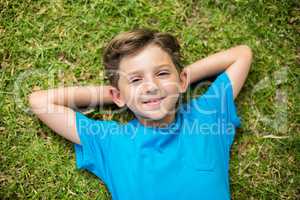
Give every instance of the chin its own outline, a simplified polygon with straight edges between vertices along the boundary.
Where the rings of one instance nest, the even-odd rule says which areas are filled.
[[[143,112],[140,114],[138,115],[141,117],[146,120],[152,120],[157,121],[162,120],[168,115],[160,112],[151,111],[147,111],[147,113]]]
[[[163,109],[144,109],[146,108],[142,106],[140,107],[135,107],[132,109],[131,109],[137,118],[141,118],[145,120],[156,121],[160,121],[164,119],[170,114],[172,113],[172,109],[168,107],[166,107]]]
[[[146,116],[147,119],[152,120],[158,121],[164,119],[164,116],[165,118],[166,114],[160,114],[152,113],[154,114],[143,115]]]

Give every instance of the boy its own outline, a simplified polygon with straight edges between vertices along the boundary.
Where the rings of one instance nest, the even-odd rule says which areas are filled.
[[[41,120],[57,133],[61,135],[75,144],[76,161],[77,167],[87,169],[104,181],[114,200],[146,200],[154,199],[165,200],[169,199],[186,200],[213,200],[230,199],[229,180],[228,176],[230,147],[233,141],[235,130],[241,123],[235,109],[234,101],[246,79],[252,59],[252,53],[249,47],[242,45],[217,53],[193,63],[181,70],[180,65],[180,47],[176,39],[169,34],[145,29],[139,29],[119,34],[109,44],[105,50],[103,60],[111,85],[105,86],[73,87],[54,89],[32,93],[29,98],[32,110]],[[100,105],[114,103],[121,107],[127,106],[134,114],[136,118],[126,124],[122,124],[112,120],[103,121],[90,119],[72,109],[78,106],[91,106]],[[178,103],[180,94],[185,93],[190,83],[220,73],[217,78],[203,95],[193,99],[185,104]]]

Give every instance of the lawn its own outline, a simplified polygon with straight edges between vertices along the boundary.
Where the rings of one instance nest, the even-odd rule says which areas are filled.
[[[34,90],[73,85],[105,84],[101,55],[105,44],[116,34],[137,27],[147,27],[173,33],[180,41],[184,57],[184,65],[218,51],[240,44],[246,44],[252,48],[254,55],[254,61],[246,83],[236,102],[242,125],[238,130],[231,154],[232,158],[230,165],[232,200],[254,199],[300,199],[300,186],[299,74],[300,56],[299,51],[300,1],[250,0],[207,0],[199,1],[187,0],[149,1],[145,0],[111,1],[67,0],[44,1],[22,0],[16,1],[0,0],[0,136],[0,199],[110,199],[110,195],[103,184],[93,175],[84,171],[76,170],[73,145],[55,134],[28,111],[27,95]],[[127,121],[129,114],[101,115],[99,109],[90,113],[91,117],[102,119],[112,118],[116,120]]]

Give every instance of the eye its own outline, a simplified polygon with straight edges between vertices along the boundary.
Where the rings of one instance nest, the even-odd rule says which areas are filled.
[[[131,80],[130,83],[134,83],[140,81],[142,79],[138,78],[135,78]]]
[[[160,76],[164,76],[169,74],[169,72],[165,71],[163,71],[158,74]]]

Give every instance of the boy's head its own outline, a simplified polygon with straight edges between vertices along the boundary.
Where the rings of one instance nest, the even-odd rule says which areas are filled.
[[[108,77],[111,84],[115,89],[111,91],[112,93],[114,102],[120,107],[127,106],[136,116],[141,122],[152,121],[168,123],[174,119],[177,103],[180,93],[186,92],[187,84],[187,79],[186,74],[181,72],[180,59],[180,47],[175,37],[167,33],[162,33],[146,29],[137,29],[132,31],[119,34],[109,43],[104,52],[103,60],[107,77]]]

